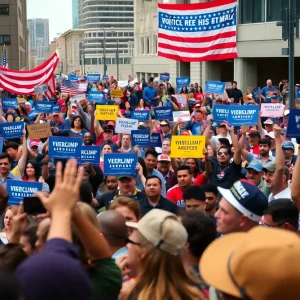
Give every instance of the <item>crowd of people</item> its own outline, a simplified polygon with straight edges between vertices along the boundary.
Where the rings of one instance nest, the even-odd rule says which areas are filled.
[[[151,78],[147,81],[128,82],[127,86],[120,87],[115,79],[88,84],[86,94],[79,99],[61,91],[62,80],[57,80],[56,96],[49,100],[59,106],[60,110],[49,114],[35,112],[35,102],[45,101],[43,94],[14,95],[2,90],[0,98],[21,98],[16,109],[0,109],[0,123],[25,122],[22,138],[4,139],[0,162],[0,296],[7,300],[76,299],[140,300],[251,299],[256,300],[297,299],[300,289],[300,269],[296,263],[300,256],[299,228],[300,190],[297,185],[300,181],[300,141],[287,135],[288,122],[290,114],[288,84],[284,79],[275,87],[269,78],[258,96],[249,87],[244,94],[234,80],[222,95],[207,93],[197,83],[179,88],[170,83]],[[100,162],[97,166],[87,162],[80,165],[75,158],[63,159],[52,158],[49,152],[49,138],[30,139],[26,125],[50,123],[50,136],[81,138],[83,146],[101,146]],[[139,130],[160,134],[161,147],[144,147],[133,145],[131,133],[115,133],[116,120],[96,120],[96,107],[103,104],[119,105],[118,118],[132,118],[132,111],[150,111],[149,121],[137,124]],[[232,103],[243,106],[252,105],[259,106],[263,103],[282,103],[285,107],[283,116],[273,118],[259,117],[258,123],[251,126],[232,127],[227,121],[216,122],[213,117],[214,104],[228,105]],[[47,212],[32,216],[23,211],[23,202],[18,205],[11,205],[6,186],[10,180],[42,183],[42,191],[35,193]],[[127,154],[134,153],[138,156],[136,174],[106,175],[104,156],[112,153]],[[190,157],[173,157],[171,143],[173,136],[205,136],[204,152]],[[190,120],[155,120],[156,107],[168,107],[175,111],[189,111]],[[105,103],[90,102],[88,94],[91,90],[105,93]],[[115,89],[122,90],[123,97],[113,98],[110,93]],[[84,76],[77,83],[86,83]]]

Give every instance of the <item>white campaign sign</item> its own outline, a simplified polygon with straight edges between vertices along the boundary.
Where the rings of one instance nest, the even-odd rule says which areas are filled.
[[[118,118],[116,122],[115,132],[118,133],[131,133],[131,130],[137,130],[138,126],[138,120],[132,119],[122,118]]]
[[[173,114],[173,122],[178,122],[176,121],[180,118],[182,121],[187,122],[185,121],[190,121],[191,117],[189,111],[174,111]]]

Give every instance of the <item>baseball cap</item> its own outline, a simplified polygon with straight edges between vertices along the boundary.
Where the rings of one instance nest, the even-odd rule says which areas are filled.
[[[137,229],[147,240],[157,248],[170,254],[175,256],[180,254],[181,250],[185,249],[188,236],[187,231],[177,218],[175,214],[159,209],[153,209],[145,215],[138,223],[132,222],[125,222],[128,227]]]
[[[300,260],[300,239],[295,233],[280,229],[273,229],[257,226],[246,233],[242,232],[229,234],[212,242],[203,253],[199,265],[201,276],[206,283],[214,287],[218,290],[241,299],[246,299],[246,293],[249,299],[256,300],[287,299],[298,299],[300,290],[299,282],[300,274],[300,269],[295,262]]]
[[[253,169],[258,172],[262,172],[263,166],[262,167],[262,162],[258,160],[252,160],[246,168],[247,169]]]
[[[222,123],[222,122],[218,124],[218,128],[222,127],[226,127],[225,123]]]
[[[119,175],[118,178],[118,180],[125,178],[129,178],[130,179],[135,178],[135,176],[131,175]]]
[[[295,149],[293,142],[290,141],[286,141],[282,143],[282,148],[285,149]]]
[[[107,125],[105,126],[104,126],[103,130],[106,131],[114,132],[112,131],[114,131],[114,127],[111,125]]]
[[[219,187],[218,189],[221,194],[226,200],[228,202],[240,212],[246,216],[253,221],[259,222],[263,214],[264,210],[266,210],[268,205],[268,200],[264,194],[254,185],[250,183],[243,181],[236,181],[230,189],[226,189]]]
[[[165,121],[161,121],[160,124],[161,125],[170,125]]]
[[[199,103],[194,106],[196,107],[201,107],[201,103],[200,105]]]
[[[264,136],[267,136],[273,139],[275,139],[275,136],[273,131],[272,131],[268,133]]]
[[[115,127],[115,122],[113,121],[109,121],[105,124],[108,126],[112,126]]]
[[[34,147],[38,147],[39,143],[36,141],[30,141],[30,148]]]
[[[166,154],[162,154],[158,156],[157,161],[164,161],[171,162],[171,161],[170,157]]]
[[[267,119],[264,123],[264,124],[269,125],[273,125],[274,124],[272,120],[271,119]]]
[[[266,172],[266,171],[275,172],[276,170],[276,162],[274,161],[273,161],[266,163],[263,167],[263,171]],[[284,169],[284,175],[287,177],[289,177],[289,168],[285,166]]]
[[[290,110],[285,110],[284,112],[284,116],[286,116],[290,114]]]
[[[252,137],[260,137],[260,133],[258,131],[251,129],[247,132],[247,136]]]

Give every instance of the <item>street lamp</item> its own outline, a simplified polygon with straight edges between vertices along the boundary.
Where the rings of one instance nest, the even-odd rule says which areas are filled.
[[[107,30],[103,29],[104,36],[103,43],[103,53],[104,73],[103,71],[105,77],[106,75],[107,68],[106,61],[106,31]]]
[[[116,52],[117,68],[117,81],[119,81],[119,40],[117,35],[117,48]],[[115,33],[117,32],[113,29],[115,28],[111,28],[111,32],[114,33]]]

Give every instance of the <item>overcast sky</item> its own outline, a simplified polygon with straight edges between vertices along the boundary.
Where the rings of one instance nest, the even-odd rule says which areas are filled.
[[[49,27],[50,43],[53,39],[53,38],[58,36],[58,33],[62,33],[72,28],[72,0],[27,0],[27,19],[34,18],[45,18],[49,19]]]

